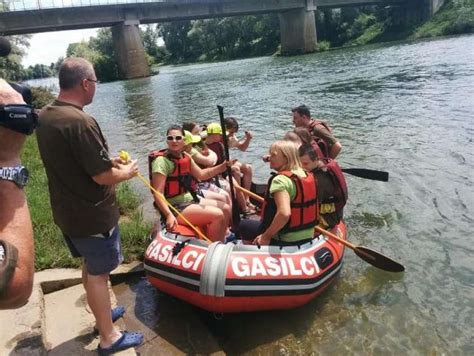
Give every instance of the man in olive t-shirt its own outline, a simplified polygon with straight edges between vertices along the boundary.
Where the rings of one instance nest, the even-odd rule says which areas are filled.
[[[327,146],[329,151],[328,153],[330,158],[335,159],[340,152],[342,148],[341,144],[327,128],[327,126],[323,125],[316,125],[311,129],[311,123],[315,121],[311,119],[311,114],[309,108],[305,105],[301,105],[292,109],[293,122],[296,127],[304,127],[308,129],[313,137],[321,139],[325,142]]]
[[[118,158],[110,159],[106,141],[96,120],[83,111],[83,107],[91,103],[95,93],[97,81],[93,67],[89,62],[81,58],[68,58],[62,64],[59,73],[60,92],[57,100],[47,106],[41,111],[39,120],[40,124],[37,134],[38,145],[48,178],[48,184],[54,220],[62,231],[66,242],[73,256],[83,258],[83,283],[86,290],[87,300],[96,320],[96,327],[100,335],[99,354],[107,354],[138,345],[143,341],[143,333],[121,332],[114,327],[113,322],[124,314],[124,307],[111,308],[108,286],[109,273],[119,265],[122,261],[118,223],[119,213],[115,197],[115,184],[132,178],[139,172],[136,161],[125,163]]]

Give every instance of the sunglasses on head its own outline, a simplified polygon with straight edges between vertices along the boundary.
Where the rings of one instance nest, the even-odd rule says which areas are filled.
[[[179,135],[175,136],[169,135],[167,137],[167,141],[181,141],[183,138],[183,136]]]

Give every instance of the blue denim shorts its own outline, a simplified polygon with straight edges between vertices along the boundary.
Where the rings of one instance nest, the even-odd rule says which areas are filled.
[[[64,238],[73,257],[83,257],[87,272],[92,275],[99,275],[108,274],[124,261],[121,250],[119,226],[117,225],[108,233],[91,236],[72,237],[63,233]]]

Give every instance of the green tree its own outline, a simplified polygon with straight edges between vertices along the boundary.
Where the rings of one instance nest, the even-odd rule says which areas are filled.
[[[9,56],[4,58],[0,58],[0,77],[9,80],[13,81],[17,81],[22,80],[25,76],[26,72],[24,68],[21,63],[22,59],[26,53],[26,50],[29,46],[29,41],[32,35],[18,35],[16,36],[12,36],[6,37],[10,42],[12,48]]]

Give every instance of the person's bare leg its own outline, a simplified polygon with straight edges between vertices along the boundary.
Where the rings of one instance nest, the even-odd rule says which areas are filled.
[[[82,262],[82,283],[85,290],[87,293],[87,271],[86,266],[83,258],[82,260],[81,258]]]
[[[214,241],[224,241],[225,232],[228,225],[224,211],[220,208],[216,206],[201,204],[207,199],[202,199],[200,204],[193,204],[185,208],[182,212],[183,216],[194,225],[207,225],[207,233],[209,238]],[[185,224],[184,220],[178,217],[178,223]],[[216,205],[219,202],[208,200]]]
[[[231,208],[225,201],[225,196],[222,195],[218,193],[208,191],[205,195],[205,199],[201,199],[200,204],[208,205],[212,206],[216,206],[222,210],[224,212],[226,220],[227,225],[229,225],[231,220],[232,213]],[[216,204],[215,205],[212,201],[216,202]]]
[[[96,320],[96,326],[99,331],[100,337],[100,348],[108,348],[121,337],[121,333],[114,327],[111,316],[111,307],[110,296],[108,288],[108,282],[109,276],[108,274],[96,275],[87,274],[87,283],[86,294],[88,303]]]
[[[243,175],[242,180],[242,185],[244,189],[250,190],[251,188],[251,184],[253,176],[252,167],[250,164],[243,164],[241,167],[241,171]]]
[[[240,185],[241,185],[241,166],[239,162],[237,162],[237,163],[233,165],[231,169],[233,178],[234,178],[236,182]]]

